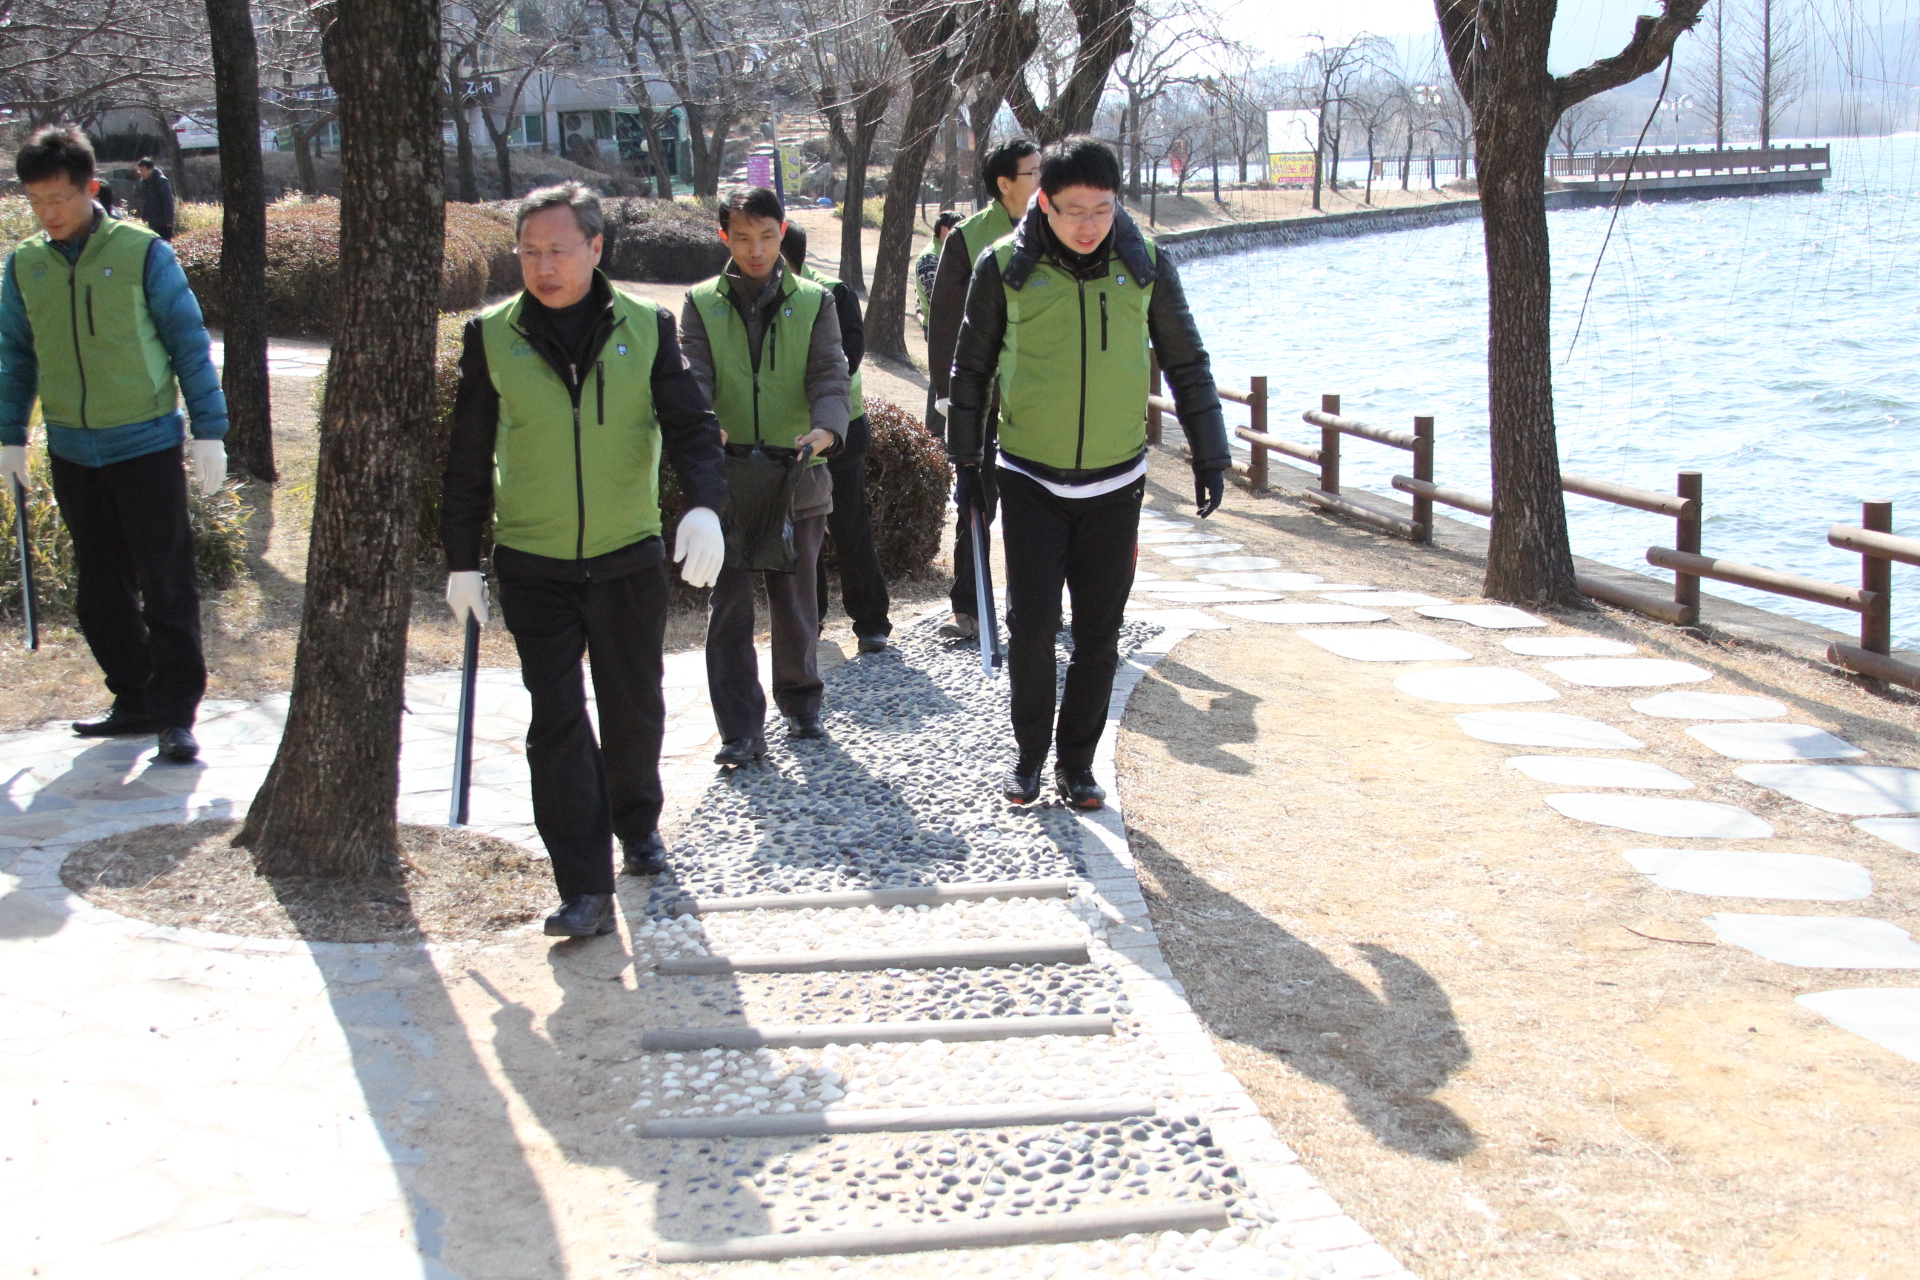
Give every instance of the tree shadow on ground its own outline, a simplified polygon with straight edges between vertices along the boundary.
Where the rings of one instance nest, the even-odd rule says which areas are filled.
[[[1220,748],[1225,744],[1252,744],[1259,740],[1255,714],[1261,698],[1171,658],[1165,658],[1155,665],[1146,678],[1162,681],[1180,691],[1172,698],[1154,699],[1153,713],[1130,715],[1128,729],[1161,742],[1176,760],[1224,773],[1251,776],[1254,764]],[[1205,710],[1193,705],[1190,696],[1212,697]]]
[[[1261,912],[1207,882],[1150,836],[1132,831],[1132,849],[1160,888],[1148,897],[1164,952],[1198,1016],[1214,1034],[1247,1046],[1312,1081],[1339,1089],[1351,1115],[1390,1149],[1437,1161],[1461,1160],[1479,1144],[1468,1123],[1432,1096],[1473,1057],[1444,988],[1415,961],[1379,945],[1356,944],[1380,983],[1380,994]]]

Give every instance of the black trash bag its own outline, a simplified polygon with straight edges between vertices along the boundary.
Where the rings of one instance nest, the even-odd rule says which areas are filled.
[[[728,444],[726,450],[729,502],[722,519],[725,542],[725,567],[760,572],[794,572],[797,563],[792,534],[791,503],[801,472],[812,457],[811,445],[799,450]]]

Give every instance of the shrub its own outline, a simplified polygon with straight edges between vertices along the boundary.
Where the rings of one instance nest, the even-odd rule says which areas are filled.
[[[450,203],[446,206],[446,223],[449,235],[458,231],[472,239],[485,264],[486,276],[482,301],[517,292],[522,288],[522,276],[515,246],[513,223],[513,204],[505,202],[474,205]]]
[[[717,235],[717,218],[709,207],[660,200],[631,197],[602,202],[607,225],[602,267],[612,279],[690,284],[718,274],[728,262],[728,251]]]
[[[40,227],[25,196],[0,196],[0,255],[38,232]],[[221,224],[222,213],[220,205],[180,201],[176,207],[176,229],[181,235],[210,227],[217,231]],[[117,185],[124,212],[131,192],[130,185]]]
[[[883,203],[871,197],[863,197],[861,217],[862,228],[878,230],[882,228]],[[844,220],[846,205],[842,204],[833,210],[832,215],[836,220]]]
[[[435,406],[423,441],[421,498],[417,518],[419,556],[423,567],[438,565],[442,559],[440,532],[441,477],[446,461],[458,380],[458,366],[463,328],[474,312],[442,315],[438,327],[434,376],[435,388]],[[490,529],[486,539],[490,549]]]

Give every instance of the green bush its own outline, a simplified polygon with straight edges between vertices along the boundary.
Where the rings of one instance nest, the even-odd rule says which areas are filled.
[[[446,207],[446,223],[449,236],[458,232],[472,239],[487,268],[482,300],[518,292],[522,287],[522,275],[515,247],[512,203],[497,202],[490,204],[472,205],[449,203]]]
[[[40,227],[25,196],[0,196],[0,254],[38,232]],[[220,204],[182,201],[176,205],[176,229],[181,235],[211,227],[217,231],[221,224],[222,212]],[[131,193],[130,187],[121,187],[120,192],[123,210]]]
[[[866,229],[880,230],[882,227],[883,199],[867,198],[862,202],[861,226]],[[844,221],[845,204],[834,208],[832,215],[835,219]]]
[[[719,274],[728,261],[728,251],[717,235],[718,223],[712,210],[698,205],[634,197],[602,201],[607,230],[601,266],[612,279],[689,284]]]

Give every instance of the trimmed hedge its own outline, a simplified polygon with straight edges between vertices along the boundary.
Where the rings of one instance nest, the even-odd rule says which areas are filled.
[[[694,283],[721,273],[729,258],[727,247],[718,239],[718,222],[712,208],[654,199],[630,197],[602,201],[607,230],[601,266],[611,278],[647,282]]]

